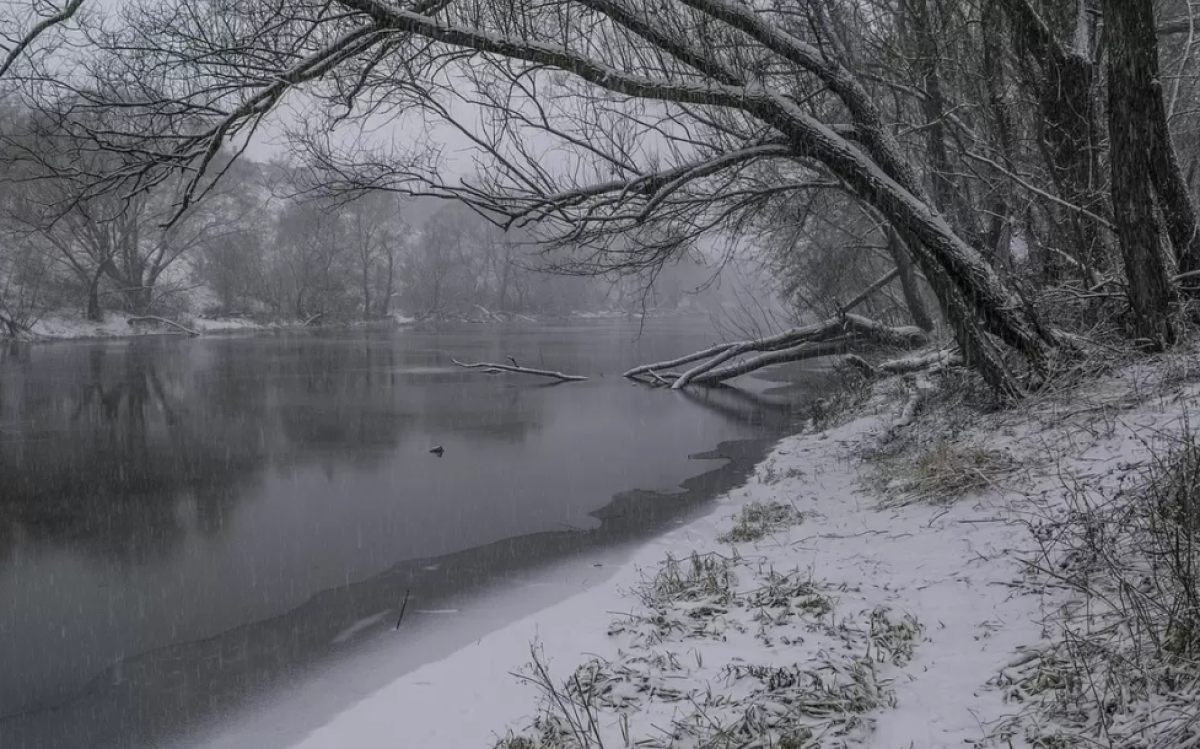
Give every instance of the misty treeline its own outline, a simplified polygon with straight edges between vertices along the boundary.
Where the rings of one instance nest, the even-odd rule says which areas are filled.
[[[134,201],[162,192],[163,225],[182,235],[237,190],[236,156],[260,130],[275,132],[318,189],[340,203],[378,194],[453,197],[465,209],[538,245],[553,270],[580,275],[621,273],[650,278],[686,255],[753,265],[767,272],[779,296],[809,325],[718,352],[717,364],[757,351],[769,361],[795,360],[861,345],[937,340],[911,331],[944,331],[954,348],[919,361],[964,361],[1000,393],[1019,396],[1104,336],[1154,351],[1173,345],[1189,332],[1200,272],[1196,209],[1199,19],[1187,0],[328,0],[133,0],[83,8],[32,6],[8,34],[9,42],[63,10],[5,73],[13,96],[89,155],[112,162],[94,168],[48,164],[92,199]],[[305,242],[321,236],[320,213],[295,208]],[[437,275],[403,275],[433,305]],[[340,286],[361,307],[386,292]],[[270,241],[286,235],[283,211]]]
[[[120,310],[136,316],[233,316],[311,322],[333,319],[387,319],[395,315],[486,320],[522,314],[562,314],[589,306],[614,308],[638,298],[628,284],[595,284],[584,278],[554,279],[536,269],[542,261],[516,233],[502,231],[462,203],[408,199],[393,192],[377,191],[337,198],[304,189],[303,178],[278,165],[234,161],[214,191],[184,211],[176,212],[172,191],[178,177],[126,196],[117,190],[89,191],[91,176],[103,172],[75,142],[60,143],[61,132],[33,139],[27,123],[9,128],[4,158],[8,174],[0,189],[0,319],[13,335],[31,326],[42,313],[76,308],[89,320],[100,321],[106,310]],[[86,163],[87,173],[74,171]]]
[[[323,188],[307,167],[280,162],[258,163],[222,146],[213,161],[221,176],[202,199],[182,208],[178,198],[188,172],[158,175],[125,189],[104,182],[136,163],[135,138],[122,138],[122,147],[100,142],[89,128],[100,128],[116,112],[74,107],[86,100],[54,81],[49,89],[36,85],[40,66],[72,60],[91,64],[104,52],[81,29],[95,31],[104,15],[79,2],[58,7],[7,2],[2,26],[6,57],[0,103],[0,335],[22,335],[44,314],[75,309],[90,321],[101,321],[106,311],[119,310],[137,316],[240,316],[303,322],[404,317],[492,320],[531,315],[561,315],[580,310],[636,311],[680,305],[686,284],[701,285],[707,277],[698,269],[676,273],[648,297],[640,284],[618,277],[556,276],[543,271],[556,262],[554,248],[542,248],[527,231],[503,230],[463,202],[411,197],[389,190],[331,191]],[[141,135],[148,140],[170,132],[153,127]],[[65,108],[59,94],[76,100]]]
[[[596,283],[585,277],[558,279],[537,270],[546,258],[530,249],[529,236],[503,231],[462,203],[412,199],[383,190],[336,197],[306,188],[305,176],[276,164],[260,164],[244,159],[221,165],[228,170],[206,198],[179,212],[173,200],[178,176],[129,194],[113,189],[91,190],[92,180],[116,164],[107,153],[92,151],[37,112],[15,107],[9,109],[0,161],[6,169],[0,187],[0,326],[17,336],[45,313],[78,309],[88,320],[101,321],[106,310],[120,310],[136,316],[230,316],[311,322],[335,319],[386,319],[395,316],[494,320],[520,315],[559,315],[586,308],[631,310],[644,299],[630,283]],[[683,287],[676,283],[673,294],[655,296],[656,304],[678,303]]]

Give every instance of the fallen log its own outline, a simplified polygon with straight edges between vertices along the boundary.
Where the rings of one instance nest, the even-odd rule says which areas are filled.
[[[806,343],[790,348],[758,355],[739,363],[713,369],[693,379],[693,383],[708,385],[716,384],[770,365],[799,361],[845,353],[846,347],[852,342],[845,340],[835,340],[815,343]],[[677,389],[682,377],[672,387]]]
[[[681,389],[691,384],[715,384],[769,365],[844,353],[857,346],[876,345],[913,350],[928,345],[928,335],[916,326],[891,327],[858,315],[844,314],[815,324],[794,328],[772,336],[717,345],[701,351],[671,360],[635,367],[624,374],[626,378],[639,379],[649,375],[659,382],[670,379],[672,389]],[[677,376],[665,375],[662,370],[696,362],[701,362]],[[753,355],[743,361],[731,363],[738,358]]]
[[[201,336],[200,332],[190,328],[170,319],[156,316],[136,316],[127,319],[127,323],[131,325],[138,322],[155,322],[171,326],[190,336]]]
[[[483,369],[486,373],[493,374],[504,372],[533,375],[551,378],[563,381],[584,381],[589,378],[583,376],[566,374],[555,371],[529,368],[513,365],[485,362],[467,363],[452,359],[453,363],[457,366],[469,369]]]
[[[722,353],[734,347],[736,343],[717,344],[704,350],[670,360],[638,366],[631,369],[622,375],[627,378],[635,378],[640,375],[663,369],[667,369],[705,359]]]

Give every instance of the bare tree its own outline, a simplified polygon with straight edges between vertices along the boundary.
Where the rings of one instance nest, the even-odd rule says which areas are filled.
[[[0,7],[0,80],[14,72],[21,61],[32,53],[40,51],[39,46],[58,29],[72,20],[84,5],[84,0],[68,0],[64,2],[24,2],[8,0]]]
[[[402,218],[402,205],[395,194],[386,192],[372,192],[357,196],[339,207],[345,225],[346,239],[353,254],[359,282],[361,313],[364,318],[388,315],[395,286],[398,250],[407,239],[408,229]]]
[[[130,17],[141,52],[105,69],[108,88],[135,89],[149,121],[172,114],[173,139],[160,138],[145,147],[147,162],[183,166],[202,174],[224,141],[253,129],[289,90],[303,84],[332,128],[409,106],[458,129],[489,157],[486,181],[446,185],[414,159],[360,149],[341,172],[360,186],[397,186],[459,196],[511,225],[536,224],[539,235],[581,248],[583,260],[604,267],[654,267],[709,233],[737,231],[771,195],[823,188],[833,179],[893,225],[939,298],[965,356],[1000,391],[1014,395],[1023,388],[997,346],[1011,346],[1039,373],[1060,339],[1044,329],[983,257],[983,248],[953,228],[930,197],[839,35],[838,13],[862,12],[840,4],[804,3],[774,11],[727,0],[678,0],[650,5],[636,0],[578,0],[400,4],[376,0],[342,0],[327,6],[285,0],[231,8],[194,0],[177,0],[177,5],[135,7]],[[206,189],[198,177],[181,195],[183,209]],[[470,104],[481,116],[461,117],[452,101]],[[541,158],[549,151],[565,155],[554,163]],[[130,45],[109,44],[115,54]],[[138,175],[153,180],[153,168]]]

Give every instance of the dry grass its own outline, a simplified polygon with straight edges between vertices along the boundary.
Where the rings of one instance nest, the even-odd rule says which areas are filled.
[[[734,526],[726,533],[718,537],[718,541],[731,544],[755,542],[774,532],[803,522],[803,515],[791,505],[777,502],[764,503],[752,502],[742,508],[735,520]]]
[[[868,472],[866,481],[869,488],[884,496],[887,505],[900,505],[912,502],[953,502],[971,493],[995,486],[1012,471],[1013,465],[1005,455],[975,443],[957,443],[947,439],[942,439],[930,446],[915,450],[915,454],[905,452],[878,457]]]
[[[1075,596],[1050,616],[1048,623],[1054,634],[1048,647],[1005,669],[995,679],[1011,700],[1025,705],[1020,726],[1007,729],[1012,736],[1022,733],[1032,746],[1053,747],[1099,746],[1171,749],[1200,741],[1200,560],[1200,445],[1190,432],[1146,446],[1150,462],[1115,482],[1063,478],[1067,507],[1030,524],[1040,552],[1028,562],[1036,584],[1051,584],[1073,591]]]

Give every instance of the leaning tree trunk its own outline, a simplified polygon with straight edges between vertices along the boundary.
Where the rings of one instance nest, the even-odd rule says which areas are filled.
[[[1107,71],[1109,96],[1111,187],[1115,223],[1122,250],[1136,335],[1150,348],[1160,349],[1173,343],[1177,337],[1172,315],[1175,292],[1155,217],[1151,173],[1145,167],[1153,142],[1152,130],[1145,119],[1157,99],[1161,102],[1156,86],[1157,59],[1151,0],[1105,0],[1104,7],[1109,50]]]
[[[911,257],[896,231],[888,228],[888,249],[896,265],[902,292],[905,302],[915,325],[925,331],[931,331],[934,327],[934,321],[922,297]]]
[[[1023,354],[1035,371],[1043,371],[1048,355],[1059,342],[1040,328],[1032,312],[1022,304],[977,251],[954,232],[925,193],[911,164],[903,156],[875,103],[847,74],[829,76],[828,85],[835,86],[853,114],[857,144],[853,146],[795,111],[755,106],[748,109],[786,134],[800,155],[817,159],[846,182],[857,195],[883,215],[899,231],[941,303],[964,354],[978,353],[971,360],[995,389],[1007,395],[1019,390],[1013,376],[1008,373],[987,334],[994,335]],[[871,160],[863,158],[862,147]]]
[[[1172,244],[1179,270],[1185,272],[1200,270],[1200,235],[1195,207],[1192,201],[1188,185],[1176,156],[1171,138],[1159,71],[1158,48],[1153,2],[1134,0],[1127,0],[1123,5],[1126,13],[1137,16],[1136,24],[1129,33],[1138,33],[1135,43],[1145,48],[1145,63],[1149,69],[1147,73],[1153,91],[1146,94],[1150,101],[1150,107],[1145,112],[1149,131],[1151,176],[1166,229]]]
[[[1149,125],[1153,130],[1153,151],[1151,161],[1151,174],[1168,234],[1175,252],[1175,257],[1180,271],[1185,273],[1200,270],[1200,232],[1195,207],[1192,201],[1189,187],[1178,162],[1171,139],[1160,85],[1157,85]]]

